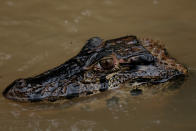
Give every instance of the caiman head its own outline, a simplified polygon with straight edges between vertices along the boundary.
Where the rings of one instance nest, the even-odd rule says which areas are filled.
[[[6,88],[3,94],[6,98],[21,101],[33,101],[48,100],[53,101],[59,99],[76,97],[94,94],[98,92],[102,92],[111,89],[117,88],[126,83],[157,83],[164,82],[174,78],[178,76],[185,76],[187,73],[187,69],[180,64],[176,63],[176,60],[170,57],[163,46],[158,44],[159,43],[147,39],[143,40],[139,40],[134,36],[121,37],[121,38],[104,41],[100,38],[96,37],[89,39],[86,45],[82,49],[77,56],[74,57],[63,64],[53,69],[47,71],[37,76],[24,79],[20,79],[16,80]]]

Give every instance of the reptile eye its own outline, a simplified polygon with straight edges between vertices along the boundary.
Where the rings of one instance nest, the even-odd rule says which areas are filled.
[[[114,63],[112,58],[108,59],[104,59],[99,62],[102,68],[106,70],[111,69],[114,67]]]

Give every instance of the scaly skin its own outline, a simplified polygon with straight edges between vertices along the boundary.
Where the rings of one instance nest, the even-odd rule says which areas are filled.
[[[6,98],[18,101],[40,101],[45,100],[54,101],[60,99],[70,98],[83,96],[90,95],[105,91],[111,89],[120,87],[123,84],[127,82],[132,83],[136,82],[145,83],[158,83],[165,82],[174,78],[178,76],[187,76],[187,69],[182,65],[177,63],[176,60],[169,56],[164,47],[156,42],[147,39],[139,40],[134,36],[126,36],[123,37],[106,41],[101,41],[103,40],[97,37],[89,39],[86,45],[82,49],[78,55],[69,60],[63,64],[53,69],[47,71],[37,76],[24,79],[20,79],[16,80],[7,87],[3,93]]]

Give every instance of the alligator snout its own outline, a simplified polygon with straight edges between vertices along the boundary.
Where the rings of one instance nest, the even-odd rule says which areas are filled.
[[[23,99],[25,99],[25,94],[26,90],[25,86],[26,88],[26,81],[23,79],[18,79],[16,80],[9,85],[4,91],[3,94],[6,98],[11,99],[17,100],[18,98]]]

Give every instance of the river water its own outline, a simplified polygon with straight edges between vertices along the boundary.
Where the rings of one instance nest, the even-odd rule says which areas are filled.
[[[0,93],[4,90],[7,85],[17,78],[33,76],[56,66],[62,63],[78,53],[89,37],[99,36],[105,40],[122,36],[129,34],[136,35],[141,38],[150,38],[162,41],[172,56],[176,58],[182,63],[188,66],[189,70],[189,76],[179,88],[172,91],[160,91],[157,93],[148,92],[139,96],[131,96],[128,90],[116,90],[80,100],[75,100],[66,102],[52,103],[20,103],[9,101],[0,94],[0,130],[10,130],[46,131],[55,130],[62,131],[66,130],[71,131],[131,131],[183,131],[185,130],[192,131],[196,130],[196,58],[196,7],[196,0],[98,0],[85,0],[81,1],[65,0],[58,1],[50,0],[0,0]]]

